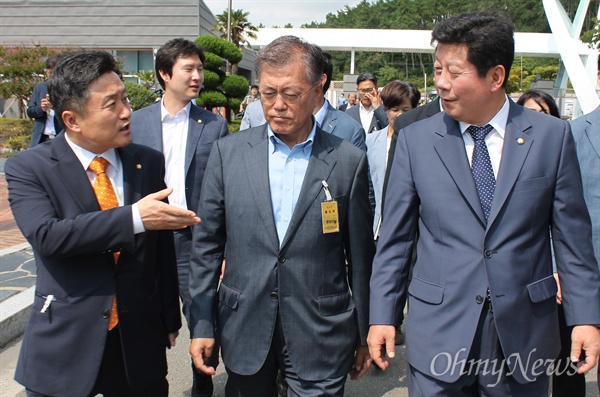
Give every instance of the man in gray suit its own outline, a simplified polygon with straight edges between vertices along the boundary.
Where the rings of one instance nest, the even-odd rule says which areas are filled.
[[[409,394],[420,396],[547,396],[550,369],[560,350],[556,298],[557,286],[553,276],[550,239],[551,229],[567,324],[573,326],[571,356],[580,374],[596,366],[600,342],[600,276],[591,241],[591,224],[585,205],[573,139],[567,122],[519,107],[506,96],[505,86],[514,57],[514,33],[512,25],[501,13],[471,13],[448,18],[435,27],[432,34],[435,50],[435,81],[444,111],[399,131],[387,192],[383,220],[372,275],[369,345],[374,363],[385,369],[389,364],[387,357],[394,357],[394,320],[408,292],[409,308],[406,338],[409,367],[408,372]],[[407,281],[414,239],[418,230],[417,255],[410,286]],[[388,356],[382,358],[382,346]]]
[[[189,350],[197,367],[209,374],[216,373],[205,361],[211,356],[215,338],[220,338],[224,363],[228,374],[226,396],[272,396],[275,392],[275,380],[279,369],[283,372],[291,395],[342,396],[347,375],[358,379],[371,366],[365,341],[368,324],[368,283],[374,246],[370,229],[372,218],[368,198],[368,170],[366,153],[338,137],[324,132],[316,125],[312,112],[322,94],[323,57],[321,49],[292,36],[284,36],[275,40],[259,53],[256,63],[267,124],[234,134],[216,142],[210,156],[198,211],[202,221],[194,233],[190,287],[193,302],[190,309],[192,342]],[[228,262],[219,285],[220,263],[225,255]]]
[[[592,239],[596,260],[600,265],[600,106],[590,113],[571,121],[571,127],[574,139],[579,163],[581,171],[584,198],[590,215],[592,226]],[[598,58],[598,84],[600,84],[600,55]],[[600,365],[598,376],[600,380]]]
[[[165,91],[161,100],[150,106],[133,112],[131,125],[133,142],[148,146],[162,152],[165,157],[165,181],[168,187],[173,187],[173,192],[168,198],[170,204],[196,212],[209,153],[215,140],[228,134],[228,128],[226,120],[191,103],[198,95],[204,79],[203,73],[204,53],[196,44],[186,39],[178,38],[165,43],[156,54],[155,66],[157,78]],[[184,314],[189,321],[189,308],[191,301],[188,287],[189,273],[189,264],[192,236],[192,227],[174,231],[180,294]],[[211,397],[213,392],[212,378],[194,370],[192,397]]]
[[[357,79],[357,90],[359,94],[359,101],[357,105],[347,108],[346,113],[362,125],[366,133],[371,133],[375,131],[383,129],[388,123],[387,117],[380,98],[377,83],[377,79],[372,73],[361,73]]]

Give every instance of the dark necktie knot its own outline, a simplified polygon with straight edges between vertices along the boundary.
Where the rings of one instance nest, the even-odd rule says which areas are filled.
[[[484,140],[487,135],[493,130],[493,127],[488,124],[484,126],[478,126],[472,125],[467,128],[467,132],[469,132],[474,141],[483,140]]]

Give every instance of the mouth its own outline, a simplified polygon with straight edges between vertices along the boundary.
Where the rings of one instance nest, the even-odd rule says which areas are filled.
[[[195,91],[199,91],[200,87],[199,85],[190,85],[190,88]]]
[[[127,123],[127,124],[122,127],[121,127],[119,131],[121,132],[128,133],[130,132],[130,123]]]

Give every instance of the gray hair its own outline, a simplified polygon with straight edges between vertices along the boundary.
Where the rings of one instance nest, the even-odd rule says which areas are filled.
[[[260,80],[262,68],[265,64],[272,67],[282,67],[290,65],[293,62],[300,62],[306,66],[306,72],[308,81],[313,85],[318,84],[321,80],[324,68],[323,53],[320,47],[306,42],[295,36],[288,35],[277,38],[261,50],[258,54],[255,61],[255,70]]]

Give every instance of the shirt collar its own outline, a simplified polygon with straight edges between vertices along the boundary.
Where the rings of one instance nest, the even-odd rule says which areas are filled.
[[[165,119],[176,119],[180,117],[185,115],[185,116],[189,115],[191,107],[191,102],[188,102],[186,106],[179,111],[175,116],[171,115],[164,105],[164,95],[160,102],[161,104],[161,122],[165,122]]]
[[[119,160],[115,149],[110,149],[103,153],[97,155],[79,146],[72,141],[69,137],[67,133],[65,133],[65,139],[67,143],[71,148],[85,170],[88,170],[89,166],[95,157],[102,157],[106,159],[109,163],[112,166],[117,170],[119,165]]]
[[[288,148],[288,146],[276,136],[268,123],[267,128],[268,136],[270,143],[270,153],[274,153],[276,151],[281,148]],[[295,145],[294,148],[299,148],[304,150],[306,155],[306,150],[312,150],[312,146],[316,132],[316,122],[314,122],[314,116],[313,118],[313,126],[311,131],[309,135],[305,141],[301,143]]]
[[[322,126],[325,118],[326,113],[331,106],[328,100],[326,99],[325,98],[323,105],[315,115],[314,114],[315,119],[319,126]]]
[[[498,112],[487,124],[491,125],[498,134],[503,138],[504,138],[507,123],[508,119],[509,108],[510,108],[509,104],[508,97],[505,96],[505,101],[503,106]],[[463,122],[459,122],[460,130],[463,135],[471,124]]]
[[[369,109],[369,110],[366,109],[362,103],[363,102],[359,102],[359,110],[363,112],[368,113],[372,111],[374,111],[374,108],[372,104]]]

